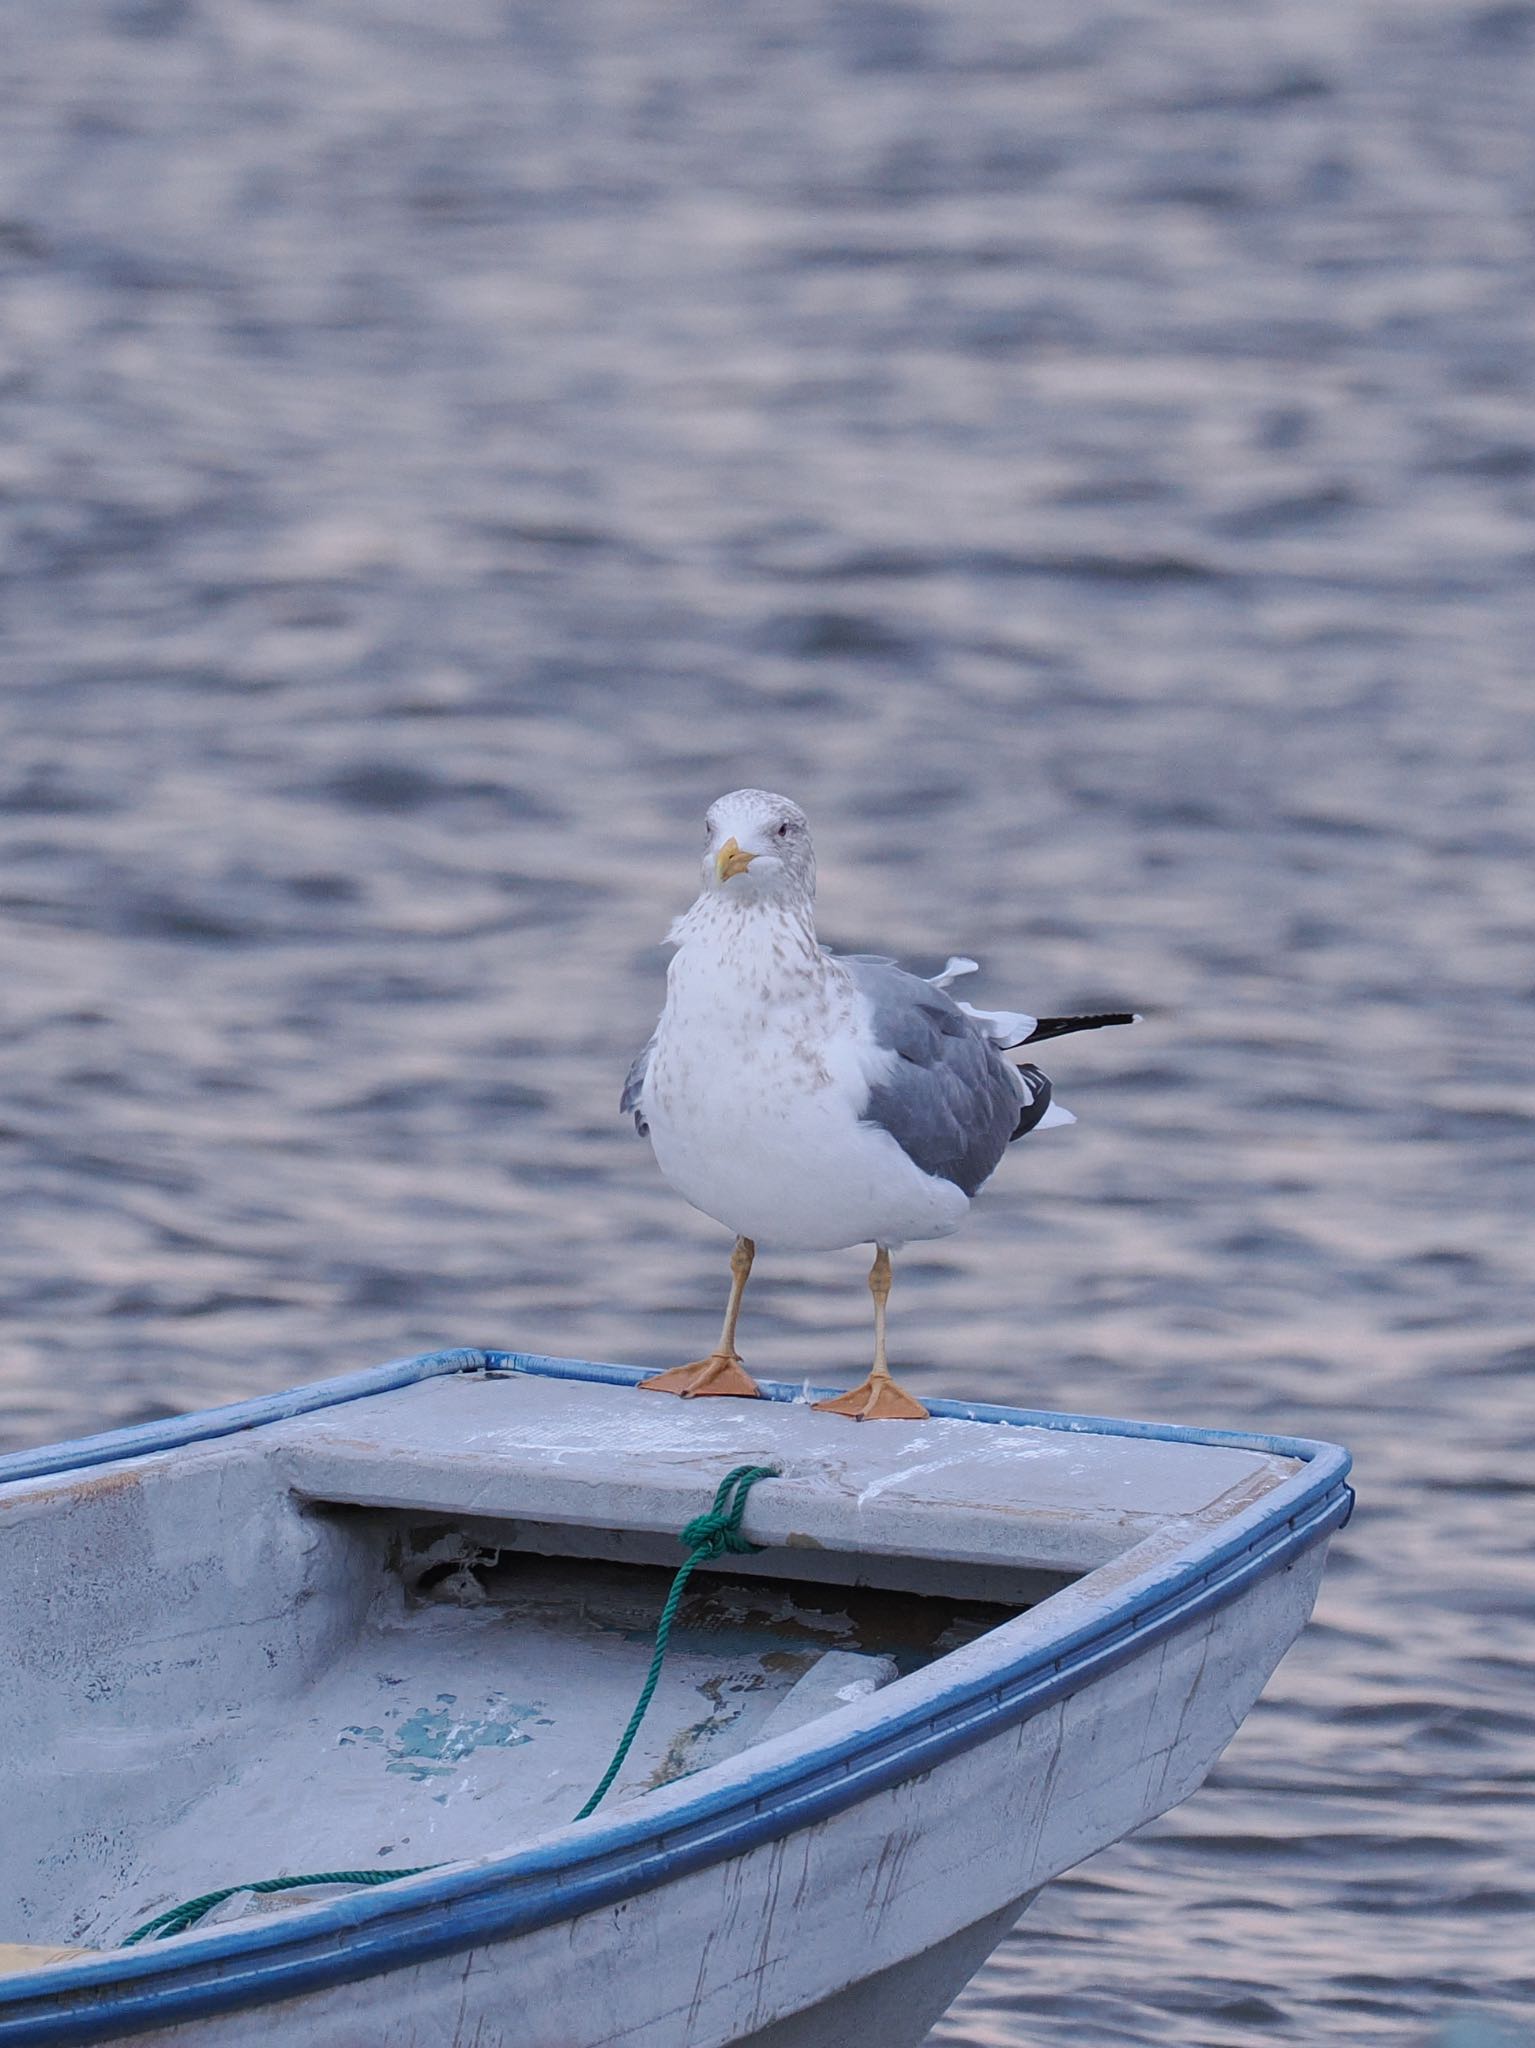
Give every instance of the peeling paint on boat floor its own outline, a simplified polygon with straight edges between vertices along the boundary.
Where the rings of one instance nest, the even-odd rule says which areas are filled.
[[[432,1532],[386,1576],[368,1620],[336,1645],[328,1665],[305,1692],[245,1714],[233,1769],[140,1848],[129,1898],[118,1897],[80,1933],[87,1940],[108,1938],[166,1904],[223,1884],[311,1868],[411,1865],[471,1857],[513,1844],[571,1817],[600,1778],[640,1690],[671,1573],[652,1567],[494,1552]],[[747,1747],[793,1688],[829,1653],[857,1653],[870,1670],[912,1671],[1008,1616],[1005,1608],[831,1587],[820,1601],[812,1588],[714,1576],[689,1588],[654,1700],[610,1801],[665,1785]],[[398,1539],[375,1527],[376,1555],[398,1554]]]
[[[429,1778],[451,1775],[454,1765],[480,1747],[505,1747],[531,1741],[529,1722],[551,1727],[552,1719],[540,1713],[542,1703],[519,1704],[493,1693],[478,1714],[461,1710],[457,1694],[441,1692],[430,1706],[418,1707],[402,1720],[402,1708],[388,1708],[382,1717],[385,1724],[365,1727],[354,1724],[341,1730],[338,1740],[342,1748],[365,1742],[381,1746],[388,1757],[387,1770],[425,1783]]]

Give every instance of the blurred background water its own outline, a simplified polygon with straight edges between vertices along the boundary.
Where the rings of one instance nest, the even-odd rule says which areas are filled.
[[[1535,8],[1526,0],[1288,0],[1260,10],[1169,0],[701,5],[682,0],[54,0],[8,17],[0,233],[0,920],[0,1440],[16,1446],[251,1394],[442,1343],[487,1342],[660,1364],[695,1356],[716,1325],[728,1244],[665,1190],[616,1097],[660,1000],[663,928],[691,894],[704,805],[744,781],[797,795],[819,829],[824,935],[932,970],[953,949],[985,961],[974,997],[1053,1010],[1134,1002],[1142,1029],[1046,1049],[1078,1129],[1020,1147],[962,1234],[899,1263],[892,1356],[918,1389],[1341,1438],[1356,1449],[1361,1498],[1312,1627],[1200,1796],[1050,1891],[936,2032],[945,2046],[1419,2042],[1459,2013],[1524,2037],[1535,1993],[1531,1498],[1535,595]],[[855,1378],[867,1355],[858,1253],[764,1260],[748,1301],[747,1359],[768,1375]]]

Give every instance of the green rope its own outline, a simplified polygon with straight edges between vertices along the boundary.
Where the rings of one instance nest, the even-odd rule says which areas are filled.
[[[780,1476],[778,1467],[742,1466],[731,1471],[719,1485],[711,1509],[686,1524],[679,1537],[690,1553],[676,1573],[657,1625],[654,1654],[641,1693],[612,1759],[598,1786],[574,1818],[587,1819],[608,1792],[622,1767],[656,1690],[673,1623],[691,1574],[698,1565],[727,1553],[748,1554],[762,1549],[739,1534],[750,1489],[762,1479]],[[378,1886],[444,1866],[438,1864],[391,1870],[338,1871],[259,1880],[225,1887],[174,1906],[135,1928],[120,1944],[127,1947],[149,1938],[162,1939],[188,1931],[210,1911],[238,1893],[270,1894],[298,1888],[329,1885]]]
[[[147,1938],[164,1938],[187,1931],[213,1909],[241,1891],[267,1895],[305,1886],[337,1885],[378,1886],[440,1866],[433,1865],[393,1870],[364,1870],[331,1872],[261,1880],[228,1886],[177,1905],[146,1922],[126,1936],[121,1945],[133,1945]]]
[[[692,1572],[702,1562],[714,1559],[726,1553],[752,1553],[762,1548],[740,1536],[740,1526],[750,1489],[761,1479],[779,1476],[778,1468],[745,1465],[732,1471],[719,1485],[711,1510],[686,1524],[679,1538],[691,1551],[674,1578],[657,1625],[655,1647],[649,1670],[635,1707],[607,1769],[597,1787],[574,1818],[584,1820],[596,1809],[619,1773],[655,1692],[675,1616]]]

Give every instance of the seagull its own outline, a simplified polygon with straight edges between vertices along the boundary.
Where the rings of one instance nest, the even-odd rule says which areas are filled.
[[[931,979],[913,975],[886,957],[832,954],[818,942],[814,921],[815,859],[806,814],[787,797],[743,788],[717,800],[707,812],[701,892],[667,934],[675,949],[659,1024],[630,1069],[620,1103],[652,1145],[661,1173],[688,1203],[735,1233],[729,1295],[719,1341],[708,1357],[646,1378],[643,1389],[687,1396],[759,1396],[735,1346],[736,1323],[757,1248],[802,1252],[873,1244],[874,1361],[867,1379],[852,1392],[814,1405],[855,1419],[924,1418],[929,1411],[894,1382],[885,1355],[892,1249],[954,1232],[1016,1138],[1076,1119],[1053,1100],[1050,1081],[1035,1065],[1009,1062],[1005,1052],[1065,1033],[1139,1021],[1130,1012],[1048,1018],[974,1008],[946,992],[978,963],[955,956]]]

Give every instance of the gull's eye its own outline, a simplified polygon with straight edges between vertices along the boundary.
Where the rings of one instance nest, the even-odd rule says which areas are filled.
[[[778,826],[776,836],[781,840],[787,837],[789,832],[789,826],[786,821]]]

